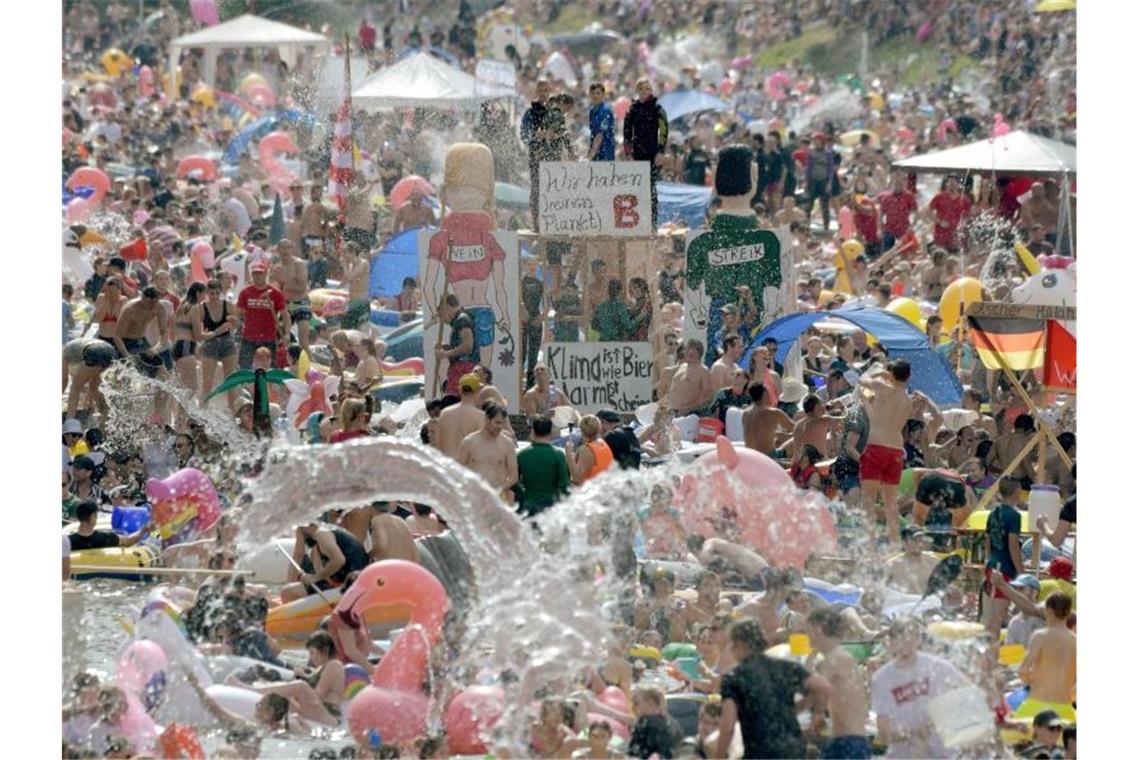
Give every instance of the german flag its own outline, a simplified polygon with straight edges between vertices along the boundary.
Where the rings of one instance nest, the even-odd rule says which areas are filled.
[[[1045,320],[1031,320],[969,316],[968,320],[974,345],[986,369],[997,370],[1005,366],[1014,371],[1033,369],[1044,366],[1046,329]]]

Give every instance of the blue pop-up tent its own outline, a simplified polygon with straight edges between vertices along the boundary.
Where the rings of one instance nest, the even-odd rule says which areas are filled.
[[[831,317],[847,320],[876,338],[892,358],[906,359],[911,365],[910,388],[926,394],[938,405],[958,405],[961,401],[963,390],[951,366],[943,356],[932,350],[925,335],[902,317],[878,308],[857,308],[848,310],[809,312],[793,314],[774,321],[760,332],[742,357],[741,366],[745,367],[752,350],[761,346],[765,339],[774,338],[778,343],[775,361],[782,363],[797,338],[816,322]]]
[[[660,225],[682,219],[690,229],[702,228],[706,223],[708,210],[712,199],[712,188],[687,184],[659,182],[658,187],[658,218]]]
[[[371,259],[370,278],[370,297],[382,296],[393,297],[399,294],[405,277],[418,278],[418,236],[422,228],[415,228],[406,230],[391,238],[379,253]],[[436,228],[428,227],[429,234],[435,232]]]

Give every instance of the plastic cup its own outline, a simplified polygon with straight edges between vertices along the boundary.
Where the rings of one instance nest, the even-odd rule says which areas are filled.
[[[810,636],[804,634],[791,634],[788,639],[790,649],[792,656],[808,656],[811,652]]]

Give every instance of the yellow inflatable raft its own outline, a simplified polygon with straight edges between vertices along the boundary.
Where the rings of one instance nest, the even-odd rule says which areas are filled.
[[[160,555],[156,549],[145,545],[137,545],[129,548],[116,547],[99,549],[89,549],[71,552],[70,559],[73,570],[72,578],[78,580],[89,580],[99,578],[112,578],[120,580],[139,581],[148,580],[152,577],[142,572],[135,574],[120,572],[124,569],[135,568],[144,569],[159,565]],[[77,570],[76,566],[86,568],[107,568],[106,572],[91,569]]]

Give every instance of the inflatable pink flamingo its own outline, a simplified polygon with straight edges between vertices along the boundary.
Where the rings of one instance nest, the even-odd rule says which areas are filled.
[[[268,176],[274,191],[283,195],[287,195],[289,184],[297,177],[278,161],[278,154],[296,154],[300,152],[289,133],[275,131],[263,137],[259,143],[259,157],[262,169]]]
[[[441,638],[444,618],[449,602],[444,586],[429,571],[418,565],[402,560],[383,560],[365,568],[337,605],[333,614],[347,616],[354,611],[359,615],[372,606],[402,604],[412,609],[407,628],[395,641],[373,673],[371,683],[354,696],[347,709],[348,726],[356,741],[366,742],[372,732],[378,732],[383,743],[407,746],[424,731],[431,700],[422,688],[427,672],[431,649]],[[480,704],[480,724],[489,726],[502,711],[502,703],[487,705],[489,694],[479,693],[471,698]],[[469,734],[471,709],[456,709],[450,712],[457,718],[466,717],[465,726],[455,726],[459,733]],[[452,728],[445,719],[445,727],[452,736]]]

